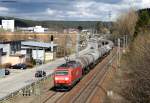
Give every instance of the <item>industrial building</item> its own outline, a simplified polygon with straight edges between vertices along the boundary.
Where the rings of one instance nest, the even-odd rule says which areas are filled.
[[[53,60],[55,58],[56,54],[57,44],[49,43],[40,42],[36,41],[2,41],[4,42],[0,42],[0,54],[1,58],[0,59],[0,63],[3,64],[7,63],[16,64],[22,62],[26,62],[26,59],[31,58],[33,58],[35,60],[37,59],[43,61],[43,62]],[[24,58],[20,58],[21,54],[23,57]]]
[[[55,53],[57,45],[58,44],[48,43],[33,41],[23,41],[21,44],[21,54],[25,55],[27,59],[28,58],[32,58],[36,60],[36,59],[40,60],[45,61],[53,60],[55,57],[56,53]]]
[[[21,49],[21,40],[17,40],[19,41],[2,41],[0,42],[0,46],[3,50],[2,49],[3,53],[5,53],[7,55],[13,55],[20,51]]]
[[[23,60],[21,61],[18,54],[19,54],[19,53],[21,49],[21,41],[20,40],[18,41],[1,41],[0,44],[0,57],[1,55],[0,62],[2,64],[9,63],[14,64],[25,61]]]

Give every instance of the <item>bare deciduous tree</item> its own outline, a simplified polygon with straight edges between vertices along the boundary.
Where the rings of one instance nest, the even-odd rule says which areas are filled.
[[[133,36],[135,29],[136,23],[138,19],[138,16],[136,12],[132,9],[130,10],[126,13],[121,15],[117,20],[116,24],[116,28],[118,31],[120,35],[126,35]]]

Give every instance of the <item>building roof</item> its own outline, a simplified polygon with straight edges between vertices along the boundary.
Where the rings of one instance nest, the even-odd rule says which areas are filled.
[[[6,45],[2,44],[0,44],[0,49],[4,48]]]
[[[0,44],[8,44],[18,42],[25,41],[23,40],[2,40],[4,41],[0,41]]]
[[[34,41],[25,41],[21,42],[21,45],[28,46],[37,47],[48,48],[57,46],[57,44],[47,43]]]

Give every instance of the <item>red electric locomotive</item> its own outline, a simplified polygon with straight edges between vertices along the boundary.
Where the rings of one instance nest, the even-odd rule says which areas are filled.
[[[70,61],[66,63],[61,65],[58,67],[57,68],[55,71],[54,76],[54,87],[57,89],[69,89],[75,84],[82,78],[82,68],[79,62],[74,61]]]

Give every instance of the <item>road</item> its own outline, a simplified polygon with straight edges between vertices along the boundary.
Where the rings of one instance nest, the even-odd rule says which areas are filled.
[[[64,58],[59,58],[61,59],[58,59],[49,63],[36,67],[32,69],[22,70],[23,72],[18,73],[14,75],[11,75],[5,78],[1,78],[0,81],[0,100],[8,96],[12,93],[17,91],[34,82],[38,81],[38,78],[35,78],[34,75],[37,70],[42,70],[46,71],[47,75],[48,75],[52,74],[55,68],[61,64],[65,62]],[[80,54],[83,54],[89,51],[89,47],[87,47],[87,48],[81,51]],[[74,54],[69,57],[73,58],[75,57],[75,56]]]

